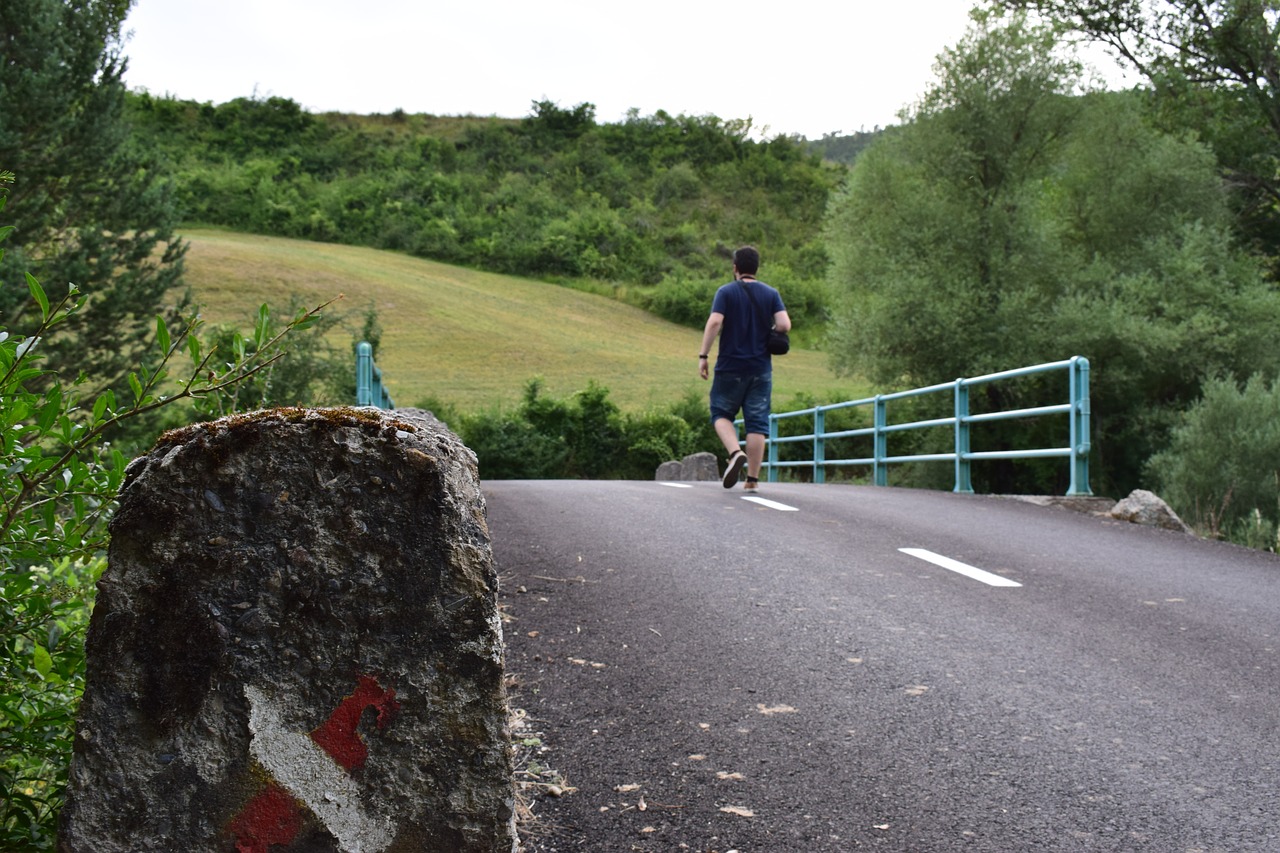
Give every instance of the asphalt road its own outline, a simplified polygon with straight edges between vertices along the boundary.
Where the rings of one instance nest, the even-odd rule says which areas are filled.
[[[504,604],[513,701],[530,718],[521,758],[562,774],[569,792],[533,800],[532,851],[910,851],[1280,851],[1280,557],[1177,534],[999,498],[866,487],[764,484],[765,506],[712,483],[509,481],[484,484]],[[921,549],[991,574],[966,574],[899,549]]]

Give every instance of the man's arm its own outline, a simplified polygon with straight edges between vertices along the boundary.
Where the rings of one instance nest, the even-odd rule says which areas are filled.
[[[792,326],[788,313],[784,310],[774,313],[774,325],[777,331],[782,332],[789,332]]]
[[[709,316],[705,326],[699,354],[706,354],[708,359],[699,359],[699,373],[702,379],[707,379],[709,375],[710,355],[710,347],[720,333],[724,319],[724,314],[713,311]]]

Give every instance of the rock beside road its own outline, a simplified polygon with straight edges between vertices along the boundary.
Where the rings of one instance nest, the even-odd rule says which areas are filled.
[[[655,474],[655,480],[662,481],[715,481],[721,478],[716,456],[709,452],[701,452],[684,457],[681,461],[669,461],[660,465]]]
[[[270,410],[172,430],[128,469],[87,640],[87,683],[79,717],[58,849],[64,853],[144,853],[148,851],[430,851],[510,853],[516,844],[496,574],[474,454],[440,423],[423,412],[343,408]]]
[[[1192,534],[1195,532],[1186,525],[1167,503],[1150,491],[1138,489],[1116,504],[1108,514],[1114,519]]]

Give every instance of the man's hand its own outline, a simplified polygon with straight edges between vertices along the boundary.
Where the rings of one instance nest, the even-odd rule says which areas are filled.
[[[708,318],[698,354],[707,354],[708,358],[699,358],[699,374],[704,381],[709,378],[710,370],[709,357],[713,343],[720,332],[724,321],[724,314],[712,311]]]

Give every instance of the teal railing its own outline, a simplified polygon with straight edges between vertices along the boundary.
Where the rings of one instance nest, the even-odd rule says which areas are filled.
[[[1062,457],[1069,459],[1070,475],[1069,496],[1091,495],[1088,470],[1090,445],[1089,360],[1078,356],[1068,360],[1043,364],[858,400],[771,415],[765,465],[769,481],[776,482],[781,468],[810,466],[814,483],[824,483],[827,466],[871,466],[875,485],[886,486],[889,464],[934,461],[953,461],[955,466],[955,492],[973,493],[970,477],[971,463],[978,460]],[[1060,371],[1067,373],[1068,402],[1064,404],[970,415],[968,394],[973,387],[1035,374]],[[1069,445],[1065,447],[976,452],[970,451],[970,437],[973,426],[991,421],[1065,414],[1069,421]],[[889,436],[901,431],[948,426],[954,427],[954,452],[895,456],[889,454]],[[891,424],[888,410],[891,402],[950,391],[954,398],[954,414],[950,417]],[[873,407],[873,427],[827,432],[825,422],[828,412],[865,406]],[[873,453],[869,458],[826,459],[827,442],[855,436],[871,436]],[[812,416],[813,431],[808,435],[778,436],[778,425],[782,420]],[[779,447],[784,444],[812,442],[812,459],[779,461]]]
[[[356,362],[357,397],[356,406],[376,406],[383,409],[394,409],[395,405],[382,382],[382,373],[374,362],[372,345],[362,341],[357,345]]]

